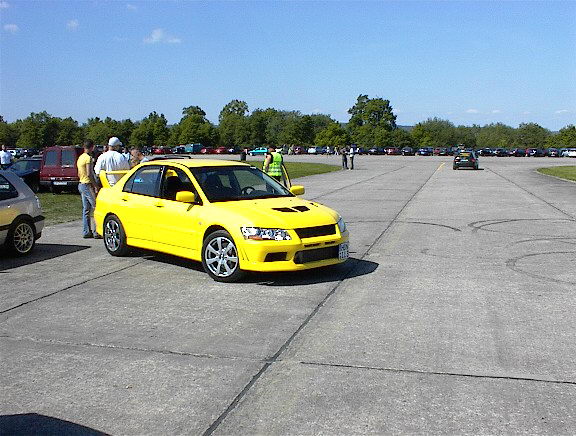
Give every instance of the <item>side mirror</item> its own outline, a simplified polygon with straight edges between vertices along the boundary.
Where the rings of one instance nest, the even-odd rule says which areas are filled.
[[[298,196],[298,195],[302,195],[305,193],[305,189],[304,186],[296,185],[295,185],[290,188],[290,192],[295,195]]]
[[[196,201],[196,194],[190,191],[181,191],[176,193],[176,201],[186,203],[195,203]]]

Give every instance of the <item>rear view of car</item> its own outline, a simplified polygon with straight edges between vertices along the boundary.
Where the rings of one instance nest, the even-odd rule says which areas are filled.
[[[79,179],[76,164],[78,158],[83,152],[82,147],[67,147],[55,146],[44,150],[40,172],[40,185],[49,189],[54,193],[58,193],[65,189],[74,189],[78,187]]]
[[[10,171],[0,171],[0,244],[13,254],[18,255],[27,255],[33,250],[36,241],[41,235],[44,225],[44,218],[38,199],[29,187],[14,173]]]
[[[471,168],[475,170],[479,169],[478,159],[474,151],[464,151],[466,152],[461,152],[456,156],[454,158],[453,167],[453,171],[461,168]]]

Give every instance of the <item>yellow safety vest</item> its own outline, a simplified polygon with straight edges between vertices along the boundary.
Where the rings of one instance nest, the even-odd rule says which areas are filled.
[[[269,166],[267,171],[268,175],[279,177],[277,176],[282,176],[282,168],[283,158],[280,152],[272,152],[272,161]]]

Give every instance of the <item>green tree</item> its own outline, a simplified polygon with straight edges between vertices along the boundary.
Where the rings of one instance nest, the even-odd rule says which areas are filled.
[[[411,134],[420,147],[447,147],[453,146],[457,145],[455,125],[449,121],[434,117],[426,120],[415,125],[411,132]]]
[[[26,118],[17,124],[19,131],[19,136],[16,145],[22,148],[44,148],[50,146],[57,145],[56,140],[58,133],[59,121],[45,111],[38,113],[31,113],[29,117]]]
[[[381,98],[375,98],[371,99],[366,95],[359,95],[356,104],[347,111],[351,116],[348,125],[354,142],[359,145],[366,147],[372,146],[376,140],[386,142],[388,135],[382,131],[392,131],[396,129],[396,119],[389,101]]]
[[[463,144],[467,148],[476,148],[477,144],[476,138],[481,128],[477,125],[469,126],[458,125],[455,129],[455,140],[457,144]]]
[[[78,125],[78,122],[70,117],[63,119],[55,119],[58,124],[58,131],[56,139],[56,143],[60,145],[80,145],[84,138],[84,129]]]
[[[547,147],[558,147],[562,148],[567,147],[576,147],[576,125],[569,125],[559,130],[557,134],[550,136],[547,141]]]
[[[400,148],[409,147],[416,147],[417,145],[414,139],[410,133],[403,129],[399,128],[391,132],[393,141],[393,146]]]
[[[315,144],[322,147],[326,146],[330,147],[339,148],[343,147],[350,143],[350,137],[346,129],[342,128],[339,123],[333,122],[317,134],[315,138]]]
[[[140,148],[145,146],[149,147],[166,145],[167,144],[170,132],[167,126],[167,120],[163,114],[159,114],[154,111],[145,118],[132,130],[129,143],[133,146],[140,147]]]
[[[493,124],[486,125],[480,128],[476,136],[476,139],[478,148],[510,148],[514,143],[516,133],[515,129],[502,123],[491,123]]]
[[[0,115],[0,144],[5,144],[7,147],[11,148],[15,147],[18,140],[19,135],[19,131],[16,125],[12,123],[7,123]]]
[[[221,111],[219,115],[219,122],[221,123],[227,116],[232,115],[236,115],[241,117],[245,117],[248,112],[248,106],[246,102],[239,100],[235,99],[226,104]]]
[[[516,135],[515,146],[526,148],[540,148],[545,146],[547,138],[551,135],[550,131],[535,123],[521,123],[516,131]]]

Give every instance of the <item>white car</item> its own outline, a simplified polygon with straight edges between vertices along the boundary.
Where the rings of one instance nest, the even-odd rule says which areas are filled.
[[[576,148],[571,148],[567,150],[566,156],[569,157],[575,157],[576,159]]]
[[[318,152],[317,147],[310,147],[309,149],[308,147],[307,153],[310,154],[317,154]]]
[[[35,245],[36,240],[41,236],[45,221],[38,197],[33,192],[13,171],[0,171],[0,245],[4,245],[9,252],[16,255],[25,255],[31,252]]]

